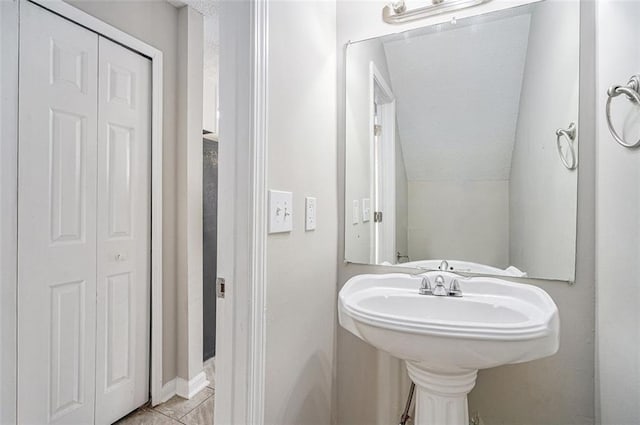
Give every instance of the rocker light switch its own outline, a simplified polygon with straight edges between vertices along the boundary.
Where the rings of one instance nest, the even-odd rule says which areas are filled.
[[[359,217],[360,213],[359,202],[358,200],[353,200],[352,209],[352,224],[356,225],[359,224],[360,219]]]
[[[370,199],[368,198],[363,198],[362,201],[362,221],[365,222],[369,222],[371,217]]]
[[[292,192],[269,190],[269,234],[275,233],[292,232],[293,212]]]
[[[317,202],[315,197],[305,197],[305,230],[307,231],[316,230],[316,208]]]

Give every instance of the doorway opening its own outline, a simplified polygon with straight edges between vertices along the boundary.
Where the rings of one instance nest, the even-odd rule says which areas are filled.
[[[370,61],[370,130],[371,152],[371,192],[372,206],[363,206],[363,213],[373,207],[372,215],[373,223],[371,227],[371,251],[370,255],[372,264],[394,263],[396,255],[395,185],[396,127],[395,99],[390,87],[374,63]]]
[[[205,371],[210,365],[215,356],[216,340],[216,318],[217,290],[216,286],[217,274],[217,233],[218,181],[218,139],[213,133],[205,131],[203,137],[203,360],[205,364]],[[207,372],[208,380],[212,379]]]

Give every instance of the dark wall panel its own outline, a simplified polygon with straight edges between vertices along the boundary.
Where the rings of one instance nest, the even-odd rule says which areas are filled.
[[[204,138],[203,143],[203,263],[203,319],[204,341],[203,359],[207,360],[215,355],[216,303],[217,242],[217,220],[218,186],[218,143]]]

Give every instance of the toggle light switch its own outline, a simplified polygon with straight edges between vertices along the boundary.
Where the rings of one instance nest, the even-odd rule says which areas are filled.
[[[292,193],[288,192],[273,190],[269,190],[269,233],[279,233],[292,231],[293,215],[293,210]]]

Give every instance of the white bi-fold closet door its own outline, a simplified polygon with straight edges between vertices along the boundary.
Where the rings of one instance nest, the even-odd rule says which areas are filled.
[[[109,424],[146,402],[149,397],[150,292],[150,60],[97,34],[27,1],[21,3],[20,32],[18,246],[18,424]]]

